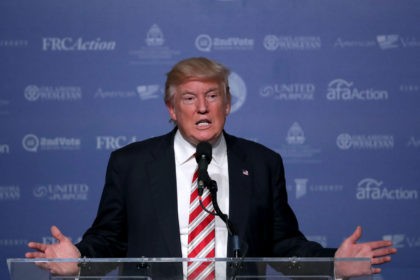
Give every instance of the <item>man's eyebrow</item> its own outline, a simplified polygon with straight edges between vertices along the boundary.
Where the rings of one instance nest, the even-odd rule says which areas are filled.
[[[206,94],[209,93],[216,91],[219,92],[220,91],[219,87],[214,87],[216,88],[211,88],[209,89],[205,92]]]
[[[213,87],[215,88],[210,88],[207,90],[206,90],[204,94],[207,94],[215,91],[218,92],[220,91],[219,87]],[[198,94],[194,91],[192,91],[187,89],[179,93],[182,94],[194,94],[192,95]]]
[[[180,94],[184,94],[182,95],[189,94],[197,94],[194,92],[189,90],[185,90],[185,91],[180,92]]]

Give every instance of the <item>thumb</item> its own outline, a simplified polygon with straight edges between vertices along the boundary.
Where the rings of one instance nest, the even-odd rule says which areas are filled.
[[[51,232],[52,236],[60,242],[65,241],[67,238],[59,229],[57,226],[53,225],[51,228]]]
[[[348,241],[352,243],[353,244],[354,244],[361,238],[362,234],[362,230],[361,226],[357,226],[354,232],[348,237]]]

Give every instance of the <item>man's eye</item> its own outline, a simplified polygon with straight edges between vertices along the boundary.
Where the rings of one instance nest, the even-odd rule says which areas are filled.
[[[190,95],[186,95],[182,97],[183,102],[190,103],[194,102],[195,101],[195,97]]]
[[[207,96],[207,100],[212,101],[218,98],[219,95],[215,93],[213,94],[208,94]]]

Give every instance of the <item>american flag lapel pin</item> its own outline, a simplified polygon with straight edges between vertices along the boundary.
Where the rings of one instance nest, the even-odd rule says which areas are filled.
[[[243,168],[242,173],[243,175],[248,176],[249,174],[248,170],[244,169]]]

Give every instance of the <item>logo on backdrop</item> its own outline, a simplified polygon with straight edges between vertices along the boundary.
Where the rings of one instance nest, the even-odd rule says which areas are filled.
[[[387,240],[392,241],[394,247],[397,248],[415,248],[420,247],[420,237],[415,237],[409,236],[405,234],[385,234],[387,235],[383,235],[383,240]]]
[[[0,40],[0,48],[20,48],[27,47],[29,44],[28,40]]]
[[[34,135],[36,134],[28,134],[23,137],[22,141],[22,145],[25,150],[29,152],[47,151],[70,150],[79,150],[81,146],[81,140],[78,138],[71,138],[59,136],[58,137],[50,138]]]
[[[292,124],[287,133],[286,140],[288,144],[295,145],[300,145],[304,143],[305,141],[305,137],[304,132],[299,123],[296,122]]]
[[[401,46],[404,47],[410,48],[410,47],[414,48],[419,48],[420,46],[420,39],[415,37],[400,37]]]
[[[81,183],[74,184],[51,184],[39,185],[33,188],[33,196],[38,199],[53,200],[67,201],[71,201],[78,200],[76,201],[84,200],[88,200],[89,187],[87,184]]]
[[[360,101],[378,101],[387,100],[389,95],[387,90],[379,90],[371,88],[365,89],[359,89],[355,87],[353,81],[350,82],[340,78],[337,79],[333,80],[328,84],[327,92],[326,96],[327,100],[334,101],[351,101],[355,100]]]
[[[98,88],[94,95],[94,98],[108,99],[115,98],[130,98],[138,96],[134,90],[125,90],[127,91],[121,90],[105,90],[101,88]]]
[[[7,144],[0,144],[0,155],[10,154],[10,146]]]
[[[58,243],[58,240],[55,238],[51,236],[45,236],[41,238],[42,242],[40,243],[47,244],[53,244]],[[82,239],[82,237],[73,238],[69,236],[65,236],[68,238],[72,241],[73,244],[75,244],[81,241]]]
[[[195,41],[195,45],[197,49],[203,52],[209,52],[213,50],[218,50],[222,51],[227,50],[235,50],[239,51],[244,50],[254,50],[254,39],[250,38],[232,37],[221,38],[219,37],[212,37],[207,34],[201,34],[196,37]]]
[[[165,38],[164,33],[160,27],[156,24],[153,24],[147,31],[144,40],[145,45],[136,50],[129,51],[129,55],[133,58],[130,61],[131,64],[172,64],[175,59],[180,55],[180,51],[174,50],[167,46],[167,42]]]
[[[280,36],[269,34],[264,37],[263,41],[263,45],[267,51],[288,50],[300,50],[304,51],[311,50],[317,50],[321,49],[322,44],[321,43],[321,38],[318,36]]]
[[[26,239],[0,239],[0,246],[5,247],[21,246],[25,246],[26,247],[29,241]]]
[[[383,34],[375,36],[377,38],[367,39],[349,39],[337,38],[334,44],[334,48],[371,48],[379,46],[380,50],[388,50],[400,48],[411,48],[420,47],[420,40],[417,38],[412,36],[410,37],[403,37],[398,34]]]
[[[343,185],[333,184],[308,184],[309,179],[305,178],[296,178],[295,180],[294,178],[295,186],[289,187],[288,187],[291,191],[295,190],[295,199],[299,199],[305,196],[310,192],[310,193],[314,193],[337,192],[343,191],[344,187]]]
[[[20,186],[15,185],[11,185],[9,186],[0,186],[0,201],[21,200],[20,199],[21,195]]]
[[[313,101],[315,93],[316,88],[314,84],[310,83],[292,83],[290,84],[279,84],[267,85],[262,87],[259,92],[261,97],[268,98],[281,101]]]
[[[401,84],[399,87],[399,91],[402,92],[412,93],[416,93],[420,92],[420,84],[410,83],[408,84]]]
[[[417,138],[413,136],[412,137],[411,136],[407,142],[407,147],[414,148],[420,148],[420,138]]]
[[[339,149],[343,150],[358,149],[369,150],[390,149],[394,149],[394,135],[351,135],[347,133],[343,133],[337,136],[336,143]]]
[[[82,99],[82,91],[80,87],[76,87],[70,86],[71,87],[59,86],[42,86],[30,85],[25,88],[24,92],[24,96],[26,100],[31,102],[40,101],[61,101],[59,102],[68,101],[77,101]]]
[[[154,47],[159,47],[164,45],[165,40],[164,35],[162,31],[159,27],[159,26],[155,24],[151,26],[151,27],[147,32],[145,41],[147,45],[147,46]]]
[[[107,99],[118,98],[122,99],[129,98],[134,98],[138,97],[142,100],[147,100],[161,98],[163,95],[163,87],[157,84],[150,85],[141,85],[137,86],[136,90],[105,90],[100,88],[94,93],[94,98]]]
[[[321,150],[316,148],[311,147],[307,142],[308,142],[302,127],[298,122],[294,122],[288,130],[286,134],[285,141],[286,143],[281,145],[280,152],[285,160],[292,162],[296,162],[317,163],[321,161],[317,157],[321,152]]]
[[[359,200],[418,200],[418,190],[414,189],[409,189],[401,187],[390,187],[384,186],[384,182],[382,181],[371,178],[364,178],[358,183],[356,193],[356,198]]]
[[[90,39],[85,39],[81,37],[76,38],[66,37],[43,37],[42,40],[42,50],[45,51],[84,51],[82,52],[89,51],[114,51],[116,48],[116,41],[105,41],[100,38]]]
[[[10,105],[10,101],[5,99],[0,99],[0,116],[4,115],[8,115],[9,113],[8,108]]]
[[[137,92],[141,100],[146,100],[160,98],[162,95],[163,97],[164,88],[157,84],[153,85],[143,85],[137,86]]]
[[[122,147],[128,144],[132,143],[136,141],[136,136],[129,137],[125,136],[97,136],[96,139],[96,150],[114,150]]]
[[[231,113],[238,111],[243,105],[245,102],[247,94],[247,88],[245,83],[241,76],[235,72],[231,72],[231,73],[228,78],[230,92],[231,94]]]
[[[347,39],[343,39],[340,37],[336,39],[333,46],[336,48],[368,48],[375,47],[377,46],[377,42],[373,39],[366,39],[362,40],[358,39],[350,39],[352,40]]]
[[[306,195],[307,193],[307,185],[308,179],[302,178],[298,178],[294,180],[295,182],[296,198],[298,199]]]
[[[388,50],[398,48],[411,48],[420,47],[420,41],[419,39],[412,36],[413,37],[403,37],[397,34],[389,34],[385,35],[378,35],[376,38],[377,41],[379,46],[382,50]]]
[[[376,38],[380,48],[383,50],[398,48],[399,46],[399,35],[393,34],[389,35],[378,35],[377,38]]]

